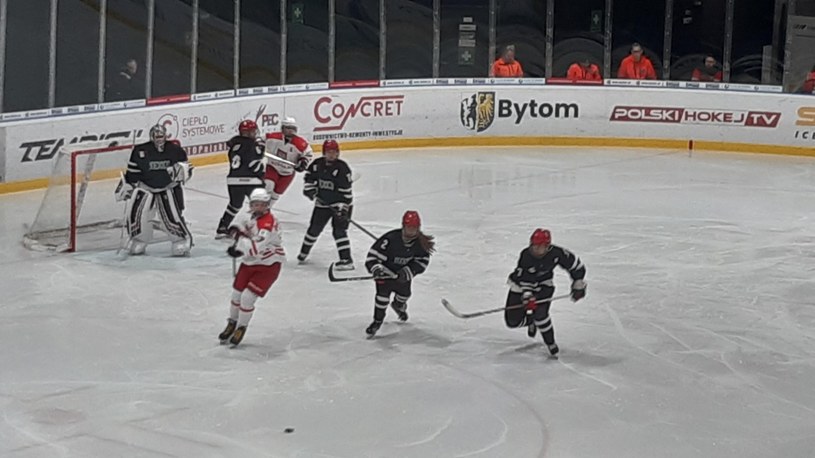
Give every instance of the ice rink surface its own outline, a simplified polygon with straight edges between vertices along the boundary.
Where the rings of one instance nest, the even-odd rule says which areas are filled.
[[[211,238],[226,201],[224,183],[225,165],[197,169],[187,194],[187,216],[196,239],[191,258],[170,259],[168,244],[151,246],[146,257],[119,260],[112,249],[55,255],[26,251],[20,244],[23,223],[32,222],[42,191],[0,196],[0,344],[0,456],[5,457],[611,457],[813,457],[815,450],[815,163],[812,159],[660,150],[479,148],[342,153],[361,178],[355,185],[355,220],[378,235],[397,226],[405,209],[420,211],[426,232],[437,236],[438,250],[426,274],[415,279],[409,323],[397,323],[391,310],[376,340],[363,338],[373,312],[373,285],[368,282],[330,283],[325,272],[337,253],[328,230],[319,239],[308,265],[298,266],[295,259],[311,213],[299,177],[278,204],[289,262],[269,295],[259,303],[243,344],[234,350],[217,343],[228,309],[232,267],[223,243]],[[562,358],[550,360],[541,341],[504,327],[501,314],[466,320],[455,318],[439,305],[443,296],[464,312],[503,306],[507,278],[535,226],[550,228],[554,242],[577,253],[587,266],[588,296],[582,302],[555,301],[552,314]],[[353,226],[350,232],[358,273],[372,240]],[[557,271],[558,293],[568,292],[568,275]]]

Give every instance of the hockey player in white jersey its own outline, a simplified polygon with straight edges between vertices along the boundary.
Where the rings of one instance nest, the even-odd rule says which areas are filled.
[[[295,119],[290,117],[285,117],[281,123],[281,131],[267,134],[266,139],[266,153],[268,160],[264,180],[267,190],[271,197],[272,206],[286,190],[293,180],[295,172],[304,172],[312,159],[313,153],[308,141],[304,138],[297,135],[297,125]]]
[[[188,256],[192,245],[192,237],[183,218],[183,203],[182,186],[190,179],[192,172],[186,153],[178,144],[168,141],[165,126],[155,124],[149,131],[150,141],[134,146],[123,179],[116,188],[116,201],[129,201],[126,224],[128,239],[125,247],[132,256],[144,254],[148,243],[153,239],[153,230],[152,219],[158,214],[172,244],[172,256]]]
[[[228,322],[226,327],[219,336],[221,343],[239,344],[245,335],[248,324],[252,317],[257,299],[265,296],[280,274],[281,266],[285,259],[285,253],[282,243],[282,236],[276,219],[270,210],[270,196],[266,190],[261,188],[253,190],[249,199],[251,208],[240,211],[230,225],[230,231],[236,242],[226,250],[232,258],[242,258],[241,264],[234,279]]]

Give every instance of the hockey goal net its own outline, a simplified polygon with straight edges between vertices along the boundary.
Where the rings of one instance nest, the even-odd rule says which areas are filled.
[[[125,170],[133,145],[113,146],[107,143],[86,143],[79,145],[63,145],[55,156],[49,183],[33,223],[28,227],[24,239],[24,245],[30,249],[38,250],[75,251],[79,249],[93,249],[116,248],[120,242],[121,230],[123,226],[125,202],[116,202],[114,193],[121,173]]]

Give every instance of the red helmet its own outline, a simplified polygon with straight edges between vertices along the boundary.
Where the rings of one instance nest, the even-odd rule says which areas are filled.
[[[547,245],[551,244],[551,234],[549,230],[539,228],[535,230],[530,238],[530,245],[539,245],[543,244]]]
[[[324,155],[329,150],[333,151],[337,151],[339,154],[340,149],[339,145],[337,141],[333,139],[328,139],[323,142],[322,149]]]
[[[251,120],[244,120],[239,124],[238,131],[241,132],[257,132],[258,128],[258,127],[255,121]]]
[[[412,227],[419,228],[421,225],[421,220],[419,214],[415,211],[409,210],[404,213],[402,220],[402,227]]]

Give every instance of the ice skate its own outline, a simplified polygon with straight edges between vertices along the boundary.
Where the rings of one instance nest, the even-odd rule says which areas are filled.
[[[230,234],[228,229],[223,227],[219,227],[216,231],[215,239],[217,240],[221,240],[226,239],[230,237]]]
[[[396,312],[399,320],[404,322],[408,320],[408,315],[406,311],[407,304],[401,302],[393,301],[390,305],[392,309]]]
[[[553,343],[554,344],[547,345],[551,357],[556,359],[558,358],[559,348],[557,344]]]
[[[232,335],[231,339],[229,341],[230,343],[233,347],[238,345],[242,340],[245,334],[246,330],[246,326],[241,326],[236,329]]]
[[[383,322],[379,321],[373,321],[368,327],[365,331],[366,333],[369,337],[370,338],[374,337],[377,332],[380,328]]]
[[[335,269],[335,270],[340,271],[350,271],[355,269],[355,267],[352,259],[342,259],[334,263]]]
[[[222,344],[225,344],[226,342],[232,335],[235,331],[236,327],[236,321],[228,318],[228,322],[225,329],[220,333],[218,337]]]

